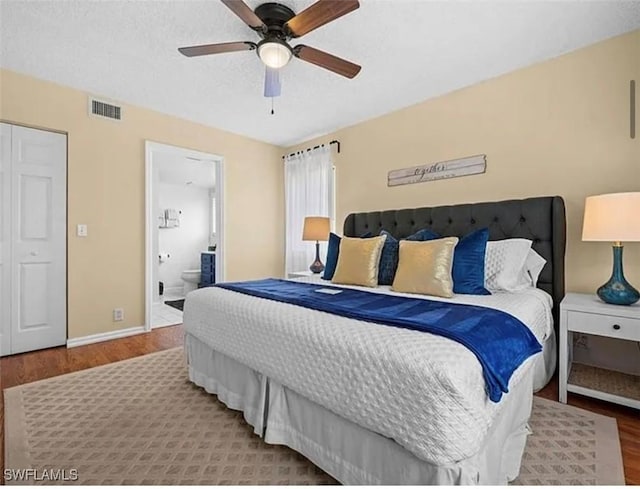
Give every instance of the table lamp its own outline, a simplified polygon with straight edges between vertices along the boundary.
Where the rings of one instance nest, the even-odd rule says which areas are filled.
[[[328,217],[310,216],[305,218],[304,223],[303,234],[302,241],[316,241],[316,255],[315,260],[310,267],[311,272],[315,273],[319,273],[324,270],[324,266],[320,259],[319,252],[319,241],[327,241],[330,233],[330,221]]]
[[[613,242],[613,269],[611,279],[597,290],[597,294],[600,299],[607,303],[619,305],[630,305],[640,300],[640,293],[628,283],[624,276],[622,259],[623,255],[623,247],[622,242],[640,241],[640,192],[630,192],[598,195],[587,197],[585,204],[582,241],[608,241]]]

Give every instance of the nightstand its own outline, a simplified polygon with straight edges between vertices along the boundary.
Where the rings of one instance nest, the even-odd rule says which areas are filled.
[[[288,274],[288,278],[300,278],[316,276],[321,276],[322,274],[323,273],[315,274],[308,270],[307,271],[303,271],[289,272]]]
[[[595,295],[570,293],[566,295],[560,306],[560,337],[559,398],[562,403],[567,403],[567,392],[572,392],[640,409],[640,376],[628,374],[573,362],[573,333],[580,333],[636,342],[640,342],[640,303],[630,306],[619,306],[603,303]],[[636,352],[640,356],[640,349]]]

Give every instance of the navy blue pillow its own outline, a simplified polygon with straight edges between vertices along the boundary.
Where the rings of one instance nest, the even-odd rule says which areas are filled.
[[[328,242],[327,255],[325,262],[325,267],[324,272],[321,278],[325,280],[331,280],[335,273],[339,255],[339,248],[341,240],[341,237],[333,233],[330,233]],[[368,238],[372,236],[370,232],[368,232],[360,236],[360,238]]]
[[[484,286],[484,277],[486,246],[489,236],[489,230],[485,228],[473,232],[462,238],[455,247],[452,274],[454,284],[453,291],[458,294],[491,295],[491,294]]]
[[[441,237],[438,234],[426,228],[420,230],[406,238],[406,240],[411,241],[426,241],[439,238]]]
[[[380,236],[385,235],[386,237],[384,245],[382,250],[379,264],[378,283],[380,285],[392,285],[398,264],[399,252],[399,241],[388,232],[385,230],[381,230]]]
[[[325,262],[324,274],[322,275],[322,279],[329,280],[333,278],[337,264],[338,259],[339,255],[339,248],[341,237],[333,233],[330,233],[328,242],[327,255]]]

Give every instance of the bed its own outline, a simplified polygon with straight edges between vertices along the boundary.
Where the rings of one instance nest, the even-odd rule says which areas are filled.
[[[350,214],[344,222],[344,236],[354,237],[384,229],[401,239],[425,227],[445,236],[461,236],[480,228],[489,228],[490,240],[525,238],[532,241],[532,248],[547,261],[536,287],[516,294],[484,296],[457,296],[446,300],[504,310],[527,325],[544,348],[542,352],[527,359],[512,375],[507,392],[498,403],[487,399],[479,363],[466,347],[442,337],[355,320],[214,287],[195,291],[187,297],[184,314],[185,344],[190,380],[216,396],[230,408],[242,411],[245,419],[267,443],[288,445],[344,484],[504,484],[517,476],[526,441],[533,391],[547,382],[556,365],[555,331],[559,304],[564,294],[565,213],[561,197],[539,197],[520,200]],[[395,294],[379,286],[374,293]]]

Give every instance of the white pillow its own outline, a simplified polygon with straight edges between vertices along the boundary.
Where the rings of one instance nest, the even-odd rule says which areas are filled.
[[[528,286],[536,287],[540,275],[546,263],[546,260],[531,248],[525,261],[523,272],[523,282]]]
[[[518,238],[487,242],[485,262],[485,286],[490,292],[499,291],[509,291],[511,292],[521,290],[531,284],[531,280],[523,282],[523,273],[525,273],[525,265],[532,243],[530,240]]]

